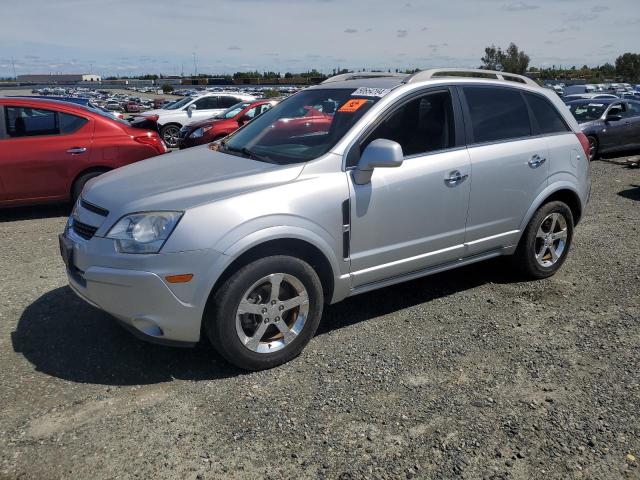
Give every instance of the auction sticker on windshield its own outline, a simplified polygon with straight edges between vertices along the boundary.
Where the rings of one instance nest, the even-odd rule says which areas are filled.
[[[356,111],[360,108],[365,104],[371,100],[365,99],[353,99],[346,102],[339,108],[338,112],[347,113],[352,113]]]
[[[388,89],[380,88],[360,87],[354,91],[351,95],[352,96],[376,97],[382,97],[389,93],[392,90]]]

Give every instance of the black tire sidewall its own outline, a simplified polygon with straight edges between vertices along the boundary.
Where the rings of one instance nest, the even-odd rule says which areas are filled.
[[[574,230],[574,222],[572,213],[570,209],[565,203],[558,201],[554,201],[541,206],[532,217],[524,233],[520,244],[516,253],[516,259],[521,269],[526,276],[539,279],[546,278],[553,275],[561,268],[567,257],[571,248]],[[535,258],[535,241],[538,230],[544,219],[552,213],[559,213],[563,215],[567,224],[567,238],[565,248],[561,257],[555,264],[549,267],[544,267],[537,262]]]
[[[95,171],[86,173],[77,178],[74,183],[71,194],[71,203],[74,204],[80,196],[85,185],[88,181],[106,172],[107,171]]]
[[[595,148],[594,152],[592,157],[590,154],[589,160],[592,161],[597,159],[598,157],[598,153],[599,143],[597,138],[591,135],[587,136],[587,138],[589,140],[589,144],[591,147],[591,142],[593,142],[595,147]]]
[[[204,319],[205,329],[213,346],[226,360],[240,368],[247,370],[259,370],[271,368],[287,362],[296,357],[311,339],[315,333],[319,324],[323,307],[323,297],[322,286],[317,274],[309,264],[298,258],[280,255],[263,258],[248,264],[233,274],[214,295],[212,308],[208,308]],[[243,295],[252,284],[261,278],[274,273],[288,273],[299,279],[303,284],[309,296],[309,312],[305,325],[295,340],[277,352],[264,354],[251,351],[242,344],[236,332],[236,309]]]

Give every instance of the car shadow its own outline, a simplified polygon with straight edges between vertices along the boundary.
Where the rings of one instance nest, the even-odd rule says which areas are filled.
[[[619,196],[626,198],[631,200],[640,201],[640,185],[631,185],[631,188],[626,189],[619,192],[618,193]]]
[[[193,380],[210,380],[240,375],[244,373],[225,362],[205,341],[192,349],[164,347],[139,340],[117,324],[113,318],[81,300],[67,287],[60,287],[43,295],[25,309],[12,336],[13,348],[35,366],[37,371],[73,382],[112,385],[135,385],[160,383],[176,379]],[[332,306],[326,306],[317,336],[383,315],[441,298],[488,283],[509,283],[517,281],[498,259],[431,276],[353,297]]]
[[[71,207],[66,204],[47,204],[49,205],[44,205],[17,207],[0,208],[0,223],[7,222],[58,217],[68,217],[71,211]]]

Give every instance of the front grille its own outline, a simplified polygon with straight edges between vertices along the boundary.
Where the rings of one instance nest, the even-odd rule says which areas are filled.
[[[97,206],[88,202],[83,199],[81,199],[80,205],[85,209],[101,216],[105,217],[108,215],[109,211],[103,208]]]
[[[88,240],[92,238],[96,232],[98,228],[78,221],[78,220],[74,219],[72,228],[75,233],[82,238]]]

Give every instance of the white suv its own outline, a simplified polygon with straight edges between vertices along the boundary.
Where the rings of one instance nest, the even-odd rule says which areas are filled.
[[[141,114],[144,119],[156,121],[160,133],[167,146],[174,148],[178,146],[180,128],[194,122],[209,118],[240,102],[254,101],[256,97],[235,92],[213,92],[194,97],[186,97],[161,109],[147,111]]]

